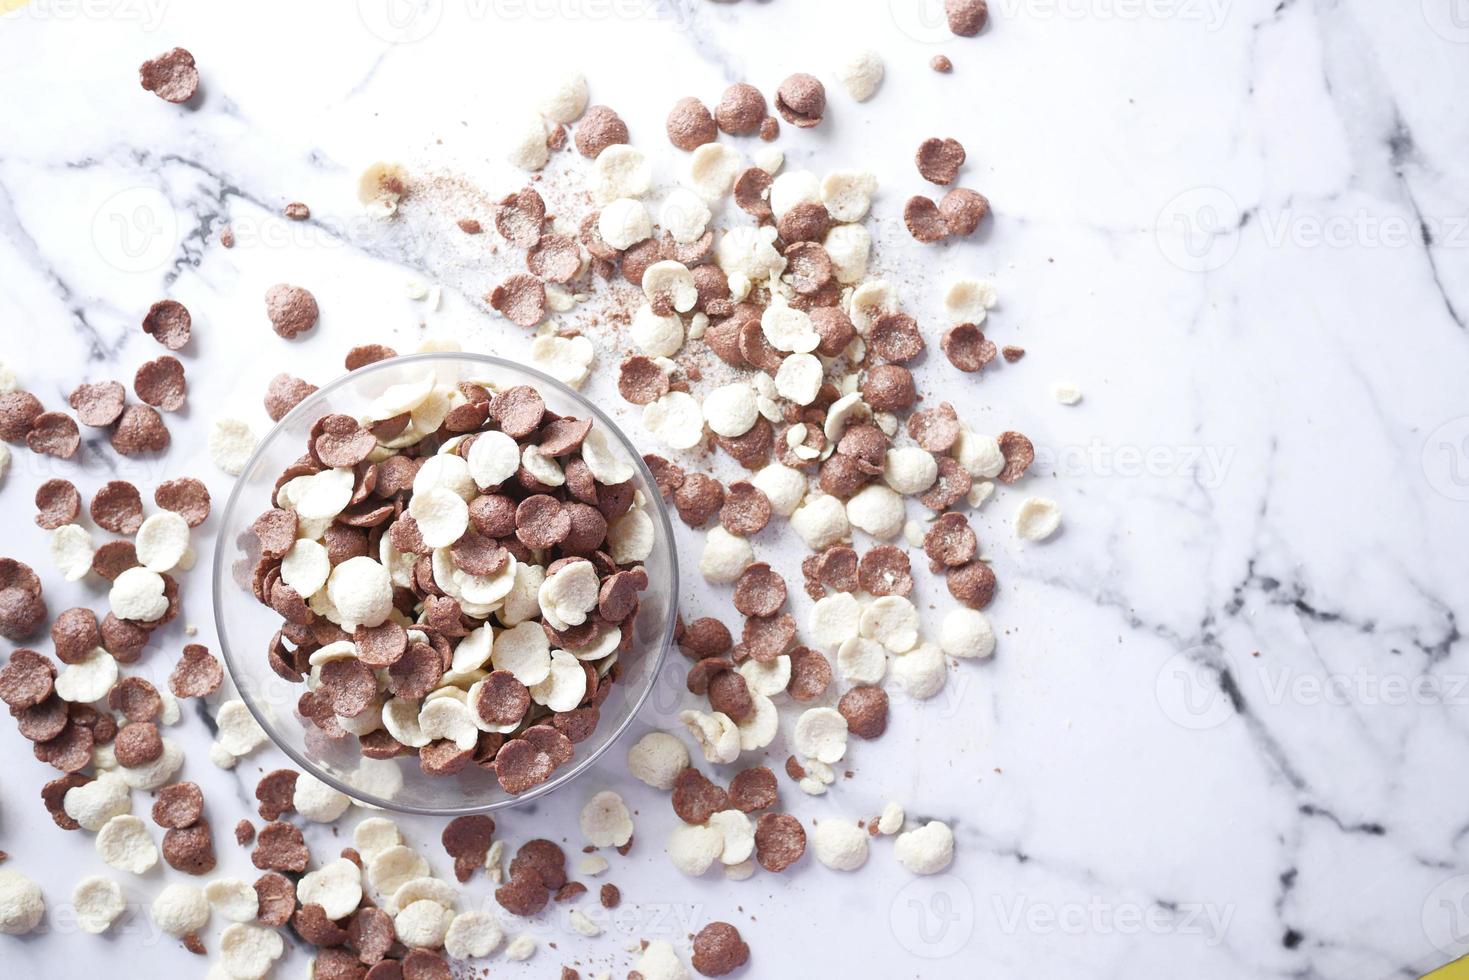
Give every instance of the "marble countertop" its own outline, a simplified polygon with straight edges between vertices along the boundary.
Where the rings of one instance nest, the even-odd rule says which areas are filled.
[[[484,273],[427,231],[384,236],[360,215],[355,175],[378,158],[464,176],[500,195],[521,185],[498,140],[531,84],[556,67],[579,67],[640,140],[660,147],[671,101],[747,78],[769,92],[792,70],[830,77],[836,60],[863,46],[882,52],[888,77],[874,100],[859,106],[834,87],[823,126],[781,136],[789,166],[872,169],[881,182],[872,226],[881,266],[925,326],[939,322],[941,285],[961,274],[992,278],[1001,291],[988,336],[1029,353],[976,381],[924,368],[922,390],[953,402],[975,429],[1027,431],[1040,451],[1025,489],[1060,501],[1066,528],[1047,544],[1020,546],[1010,523],[1023,493],[1005,492],[972,515],[1002,585],[990,614],[1001,640],[992,662],[955,664],[941,697],[921,705],[898,700],[885,738],[855,747],[830,794],[806,798],[781,777],[784,804],[803,819],[872,817],[888,799],[955,827],[958,856],[945,875],[913,878],[878,839],[866,868],[847,876],[814,863],[740,884],[680,876],[660,846],[677,819],[664,798],[627,775],[625,746],[693,701],[670,675],[622,744],[574,787],[499,820],[508,842],[544,835],[579,847],[576,812],[593,791],[613,787],[637,810],[637,846],[608,873],[626,899],[594,941],[574,934],[561,908],[528,925],[543,947],[527,964],[486,961],[493,976],[556,976],[561,964],[625,976],[629,940],[685,937],[712,918],[735,922],[755,951],[749,974],[903,978],[1412,977],[1469,950],[1469,796],[1455,788],[1469,742],[1469,652],[1458,623],[1469,611],[1469,189],[1469,23],[1455,0],[1311,3],[1271,0],[997,0],[981,38],[948,37],[924,0],[713,2],[706,0],[376,0],[313,5],[266,0],[235,10],[195,0],[8,1],[0,33],[9,97],[0,104],[0,358],[51,407],[82,380],[123,379],[160,351],[137,327],[150,302],[171,295],[194,311],[189,408],[169,420],[174,445],[162,459],[122,460],[92,432],[77,462],[60,463],[19,450],[0,492],[7,553],[36,566],[53,610],[106,601],[99,582],[63,583],[30,516],[35,485],[61,475],[88,491],[115,476],[149,487],[172,474],[200,475],[222,506],[231,481],[210,465],[204,442],[214,414],[245,414],[264,432],[263,383],[282,369],[321,383],[336,375],[348,345],[453,336],[469,349],[524,354],[530,338],[478,305]],[[203,962],[154,930],[144,911],[173,870],[123,882],[133,913],[106,937],[80,935],[66,905],[76,879],[105,869],[86,834],[57,832],[36,796],[51,774],[11,725],[0,725],[0,850],[43,887],[51,912],[40,934],[0,942],[0,962],[17,975],[201,973]],[[938,248],[915,246],[900,224],[902,201],[924,189],[910,162],[916,144],[933,135],[958,137],[970,151],[965,180],[991,197],[996,217],[986,235]],[[176,733],[189,749],[184,775],[205,787],[223,873],[254,874],[227,829],[251,811],[253,781],[283,758],[264,750],[226,773],[207,762],[208,714],[189,704]],[[138,90],[137,64],[177,44],[193,51],[205,80],[197,105],[176,109]],[[279,280],[308,285],[324,309],[319,328],[290,345],[267,330],[261,295]],[[212,541],[202,540],[181,615],[150,655],[164,677],[190,623],[214,647],[207,578]],[[652,450],[633,409],[608,392],[619,352],[602,348],[591,390]],[[690,575],[680,593],[686,615],[722,610],[725,597]],[[435,820],[404,818],[405,832],[445,871]],[[444,287],[438,310],[405,294],[410,280]],[[1062,407],[1050,391],[1062,379],[1083,389],[1081,405]],[[310,203],[312,221],[288,223],[278,213],[292,199]],[[788,543],[760,555],[792,570],[801,556]],[[304,976],[307,957],[295,948],[274,975]],[[464,901],[494,903],[479,877]],[[227,222],[239,243],[224,251],[214,237]],[[954,61],[951,76],[927,67],[940,51]],[[922,606],[949,601],[925,583]]]

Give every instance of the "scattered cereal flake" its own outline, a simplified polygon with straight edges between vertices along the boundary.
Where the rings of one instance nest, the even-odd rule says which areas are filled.
[[[326,584],[332,568],[327,549],[317,541],[302,538],[297,540],[283,558],[280,567],[280,580],[302,597],[309,597],[315,594]]]
[[[659,210],[659,225],[672,236],[675,242],[682,244],[694,243],[703,235],[711,217],[710,209],[700,196],[684,188],[676,188],[668,194]]]
[[[879,642],[892,653],[902,653],[912,649],[918,641],[919,620],[917,611],[912,602],[902,596],[885,596],[873,600],[863,611],[859,625],[860,636]]]
[[[978,326],[983,324],[987,316],[987,312],[997,304],[997,292],[992,282],[968,278],[962,278],[953,282],[945,292],[943,300],[946,314],[952,324],[971,323]]]
[[[65,666],[55,678],[54,685],[56,695],[64,701],[83,704],[94,702],[106,696],[117,681],[119,672],[117,661],[99,646],[90,651],[82,660]]]
[[[580,815],[580,827],[583,834],[594,847],[618,847],[626,844],[632,837],[634,828],[630,813],[621,797],[613,791],[603,791],[596,794],[583,808]]]
[[[779,722],[778,711],[770,697],[751,690],[750,696],[753,707],[749,715],[737,722],[739,733],[741,751],[756,751],[771,745],[778,730]],[[782,655],[781,659],[786,660],[789,664],[789,657]],[[759,663],[752,658],[749,662]]]
[[[769,198],[772,211],[777,221],[793,208],[800,204],[821,202],[820,182],[813,172],[793,169],[774,178],[770,187]]]
[[[866,275],[872,246],[871,235],[861,224],[842,224],[834,227],[826,234],[823,244],[833,264],[833,270],[838,282],[844,285],[852,285],[861,281]]]
[[[795,353],[809,353],[816,350],[821,338],[812,324],[810,316],[804,311],[790,306],[782,297],[776,296],[761,315],[761,327],[766,339],[777,351]]]
[[[357,626],[374,627],[382,624],[392,611],[393,585],[387,569],[370,557],[356,556],[336,566],[328,580],[327,591],[332,603],[340,615],[342,628],[349,631]]]
[[[0,932],[9,935],[23,935],[33,930],[40,924],[45,912],[45,903],[40,888],[30,879],[16,871],[0,868]]]
[[[733,382],[713,389],[704,396],[703,411],[710,429],[718,435],[731,438],[744,435],[755,425],[759,416],[755,391],[750,385],[743,382]]]
[[[889,540],[900,534],[906,518],[906,513],[902,497],[889,487],[873,483],[864,487],[851,497],[846,504],[846,514],[849,524],[880,540]]]
[[[252,883],[240,878],[232,877],[221,877],[208,882],[204,887],[204,894],[210,906],[224,918],[233,922],[253,922],[259,913],[259,896]]]
[[[240,476],[256,447],[257,438],[248,424],[238,419],[225,417],[213,419],[207,442],[210,457],[217,467],[228,475]]]
[[[1074,383],[1061,381],[1052,384],[1052,394],[1058,403],[1069,406],[1078,404],[1082,398],[1082,391]]]
[[[691,153],[687,178],[688,186],[705,200],[711,202],[716,201],[728,195],[742,167],[741,155],[726,144],[711,142],[699,146]]]
[[[831,765],[840,760],[845,754],[848,737],[847,721],[835,708],[819,707],[806,710],[800,715],[793,731],[791,744],[798,754]]]
[[[665,849],[676,868],[685,874],[696,877],[703,874],[721,855],[725,845],[724,834],[706,825],[681,824],[670,833]]]
[[[826,206],[833,219],[840,222],[860,222],[867,214],[870,208],[872,195],[877,191],[877,180],[871,173],[858,171],[836,171],[824,176],[820,190],[822,203]]]
[[[369,862],[384,850],[402,843],[402,836],[398,825],[388,818],[378,817],[369,817],[359,822],[353,830],[353,846],[364,860]]]
[[[728,809],[711,814],[706,825],[719,834],[723,843],[719,858],[724,865],[734,865],[739,864],[750,858],[754,851],[755,844],[754,827],[748,815],[738,809]]]
[[[707,533],[703,552],[699,562],[699,571],[707,581],[717,584],[732,584],[754,560],[754,549],[746,538],[731,534],[721,526],[715,524]]]
[[[351,799],[310,774],[302,773],[297,777],[293,798],[293,804],[297,812],[307,819],[321,823],[330,823],[342,815],[351,803]]]
[[[300,905],[315,904],[320,905],[328,918],[335,920],[344,918],[357,908],[363,896],[361,884],[361,870],[352,860],[340,858],[328,863],[321,868],[303,875],[297,885],[297,895]]]
[[[754,474],[750,482],[768,497],[774,512],[789,518],[800,504],[807,488],[807,480],[804,474],[797,470],[777,462],[772,462]]]
[[[1015,524],[1017,534],[1025,540],[1040,541],[1050,537],[1060,527],[1061,515],[1059,505],[1053,499],[1037,497],[1027,497],[1016,511]]]
[[[217,733],[216,739],[222,747],[237,758],[246,755],[267,741],[266,734],[244,703],[238,699],[230,699],[221,704],[216,716]]]
[[[218,945],[221,963],[227,976],[239,980],[257,980],[267,974],[273,965],[284,953],[284,942],[277,931],[246,923],[234,923],[224,929],[219,938]]]
[[[505,955],[508,960],[519,962],[529,960],[537,950],[536,940],[529,934],[521,933],[512,938],[507,945]]]
[[[78,926],[87,933],[98,934],[105,932],[127,907],[120,885],[114,880],[104,876],[94,875],[85,877],[78,882],[72,891],[72,904]]]
[[[824,369],[820,360],[812,353],[793,353],[782,361],[774,380],[777,393],[782,397],[798,405],[809,405],[816,400],[824,379]]]
[[[845,508],[839,498],[824,494],[807,495],[803,502],[791,515],[790,526],[813,551],[821,551],[844,540],[849,535],[850,527]]]
[[[835,649],[858,636],[863,613],[860,603],[851,593],[839,592],[827,595],[815,602],[808,623],[812,641],[822,648]]]
[[[53,533],[50,542],[50,552],[57,569],[62,573],[66,581],[77,581],[83,578],[91,568],[95,551],[90,534],[81,526],[74,524],[67,524],[57,528]]]
[[[853,685],[875,685],[881,682],[887,671],[887,657],[885,648],[879,642],[854,635],[841,643],[838,649],[837,662],[844,680]]]
[[[587,80],[581,72],[570,71],[558,75],[551,79],[544,89],[538,105],[540,113],[557,123],[570,124],[580,117],[586,108],[589,96]]]
[[[589,375],[595,352],[591,341],[584,336],[566,337],[549,335],[536,338],[532,343],[530,350],[531,363],[557,380],[575,389],[579,389]]]
[[[589,877],[595,877],[607,871],[610,865],[606,858],[594,854],[581,859],[578,863],[577,870],[579,874]]]
[[[179,938],[202,929],[209,919],[210,907],[203,891],[194,885],[185,883],[174,883],[165,887],[156,898],[151,906],[150,913],[155,924],[169,935]]]
[[[116,619],[147,623],[158,620],[167,612],[169,601],[165,594],[165,582],[158,573],[139,567],[133,567],[124,571],[113,580],[109,593],[109,606]]]
[[[398,888],[411,879],[428,876],[431,868],[423,857],[409,847],[400,844],[385,848],[368,862],[367,875],[370,884],[380,895],[389,896],[395,894]]]
[[[651,219],[644,204],[632,197],[621,197],[607,203],[600,212],[597,224],[598,232],[607,245],[618,250],[624,250],[641,241],[650,237],[652,233]]]
[[[890,800],[885,806],[877,822],[878,833],[884,835],[892,835],[901,831],[905,818],[905,811],[901,804]]]
[[[782,167],[784,163],[784,152],[777,147],[767,146],[756,151],[753,156],[753,160],[756,166],[771,176],[775,175]]]
[[[635,311],[629,331],[633,344],[649,357],[673,357],[683,345],[685,336],[682,322],[677,315],[658,315],[649,303],[645,303]]]
[[[434,949],[441,947],[454,913],[435,900],[421,899],[411,903],[399,911],[394,917],[395,930],[399,939],[406,945],[419,948]]]
[[[880,55],[872,49],[865,49],[852,54],[835,68],[834,73],[838,81],[853,99],[859,102],[865,102],[875,94],[883,79],[884,65]]]
[[[637,964],[637,972],[646,980],[689,980],[689,973],[678,957],[671,944],[663,940],[653,940],[647,943]]]
[[[238,758],[229,752],[216,742],[211,742],[208,754],[211,763],[223,770],[230,770],[237,764]]]
[[[712,763],[723,764],[735,761],[740,754],[740,734],[736,723],[722,712],[707,713],[695,710],[684,710],[679,716],[699,746],[706,760]]]
[[[170,571],[177,566],[189,549],[189,527],[182,515],[166,510],[154,514],[145,519],[136,532],[134,544],[137,558],[143,567],[159,573]]]
[[[932,697],[942,689],[947,679],[947,665],[940,650],[932,644],[923,643],[895,658],[892,667],[892,675],[906,695],[916,700],[925,700]]]
[[[771,661],[763,663],[752,658],[748,659],[738,667],[738,672],[745,678],[750,694],[771,697],[786,690],[790,682],[792,669],[790,656],[782,654]]]
[[[84,829],[97,833],[112,817],[128,814],[131,810],[131,799],[128,785],[119,774],[106,771],[90,782],[68,789],[63,798],[62,810]]]
[[[464,959],[488,956],[500,946],[504,938],[503,930],[497,917],[490,912],[478,910],[469,910],[454,916],[444,936],[444,950],[454,959]]]
[[[523,112],[506,128],[510,138],[507,158],[511,164],[524,170],[533,172],[541,169],[549,162],[550,154],[547,139],[546,125],[538,112]]]
[[[810,834],[810,844],[817,860],[828,868],[840,871],[853,871],[865,864],[868,854],[868,833],[851,821],[838,819],[828,819],[817,822]]]
[[[689,754],[681,740],[666,732],[654,731],[642,737],[629,750],[627,760],[629,770],[635,777],[654,788],[666,791],[672,790],[677,774],[689,766]]]
[[[99,831],[95,840],[96,850],[104,863],[117,869],[140,875],[152,868],[157,862],[159,854],[143,820],[130,814],[121,814],[108,820]]]
[[[598,203],[606,203],[620,199],[637,198],[647,193],[652,182],[652,168],[643,152],[627,144],[615,144],[605,148],[592,163],[589,181],[594,200]]]
[[[940,873],[948,867],[953,858],[954,838],[951,829],[940,821],[930,821],[921,828],[899,834],[895,842],[894,852],[901,864],[912,873],[919,875],[930,875]]]
[[[572,909],[568,917],[571,928],[579,934],[589,938],[601,935],[602,929],[593,922],[582,912],[578,909]]]
[[[938,477],[938,463],[933,454],[917,446],[905,446],[887,451],[884,460],[883,478],[896,493],[907,495],[919,494],[930,488]]]
[[[961,658],[987,658],[994,653],[996,640],[992,627],[984,613],[964,607],[956,607],[947,613],[941,623],[939,634],[939,646],[945,654]]]

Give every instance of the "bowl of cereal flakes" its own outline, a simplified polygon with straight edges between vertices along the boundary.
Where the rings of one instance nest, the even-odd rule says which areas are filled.
[[[492,810],[544,796],[591,767],[631,721],[651,690],[675,631],[678,568],[669,519],[653,476],[624,435],[586,398],[542,373],[505,359],[456,351],[387,358],[362,366],[301,400],[257,447],[232,492],[221,523],[213,573],[216,624],[226,663],[241,697],[272,740],[302,769],[359,801],[399,811],[451,814]]]

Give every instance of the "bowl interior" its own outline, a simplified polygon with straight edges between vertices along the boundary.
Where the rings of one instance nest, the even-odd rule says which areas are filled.
[[[668,514],[651,475],[634,447],[604,413],[573,390],[531,368],[495,357],[457,352],[420,354],[380,361],[339,378],[303,401],[262,440],[227,501],[217,539],[213,579],[216,626],[226,664],[240,696],[273,741],[303,769],[362,802],[405,812],[451,814],[492,810],[545,796],[587,770],[631,721],[651,689],[673,636],[678,576],[677,561]],[[369,402],[391,386],[420,380],[430,373],[448,385],[464,381],[492,382],[500,388],[530,384],[541,394],[550,412],[593,418],[635,464],[634,482],[658,537],[644,565],[650,579],[637,615],[632,648],[618,657],[620,677],[601,706],[599,723],[593,734],[580,743],[572,760],[556,770],[551,780],[515,797],[505,793],[492,773],[472,764],[456,776],[429,776],[422,771],[414,754],[383,761],[362,757],[356,737],[332,740],[296,712],[296,705],[306,686],[279,677],[269,666],[267,652],[282,618],[254,597],[252,579],[260,547],[250,525],[270,505],[278,476],[304,453],[312,424],[325,413],[361,416]]]

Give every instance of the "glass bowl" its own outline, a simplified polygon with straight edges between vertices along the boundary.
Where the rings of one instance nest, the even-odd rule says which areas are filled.
[[[260,442],[228,498],[217,537],[213,575],[215,621],[225,662],[242,700],[273,742],[302,769],[357,800],[391,810],[440,816],[491,811],[547,796],[589,769],[628,726],[651,691],[673,637],[679,569],[668,513],[653,478],[634,447],[612,421],[591,402],[563,384],[529,367],[496,357],[456,352],[417,354],[377,362],[340,377],[301,402]],[[492,773],[472,764],[455,776],[431,776],[421,771],[416,754],[378,761],[362,756],[355,736],[332,741],[296,712],[297,701],[307,687],[280,677],[270,668],[266,654],[282,618],[255,598],[250,581],[260,551],[251,523],[271,505],[276,478],[303,454],[312,424],[325,413],[340,413],[360,417],[371,400],[390,386],[422,377],[431,370],[442,384],[484,378],[503,386],[530,385],[541,394],[549,411],[594,419],[635,464],[634,483],[653,522],[657,539],[644,565],[649,579],[636,620],[633,647],[618,658],[621,675],[602,705],[597,729],[578,745],[572,760],[556,770],[550,780],[519,795],[506,794]]]

